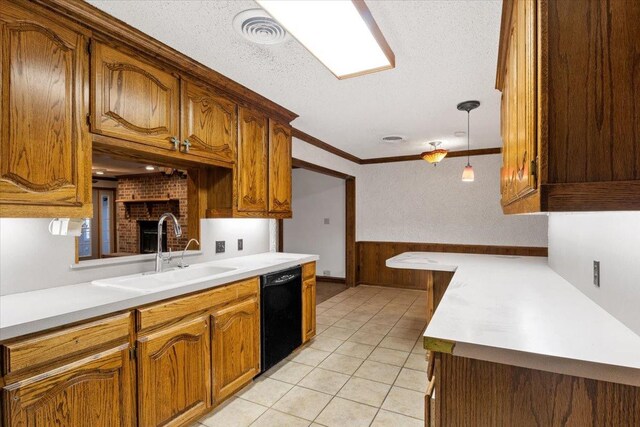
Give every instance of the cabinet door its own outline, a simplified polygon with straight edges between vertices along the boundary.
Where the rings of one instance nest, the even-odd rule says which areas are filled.
[[[210,405],[211,387],[211,366],[209,320],[206,316],[158,331],[138,340],[138,392],[139,426],[178,426],[204,413]]]
[[[179,138],[179,78],[163,70],[104,44],[96,42],[92,47],[92,131],[104,135],[131,141],[166,150],[174,150],[172,138]]]
[[[213,314],[213,349],[214,389],[214,401],[219,402],[239,389],[259,373],[260,357],[260,319],[258,299],[254,297],[245,301],[220,310]]]
[[[10,385],[3,389],[2,394],[5,411],[4,425],[32,427],[41,426],[107,427],[130,426],[135,425],[132,383],[128,344],[121,346]]]
[[[535,25],[535,6],[532,0],[513,2],[512,22],[509,34],[501,111],[501,129],[503,142],[502,199],[503,206],[536,190],[537,185],[537,168],[532,162],[536,160],[537,153],[536,124]]]
[[[291,127],[269,120],[269,127],[269,212],[278,213],[291,213],[291,173],[292,169],[291,144]]]
[[[266,213],[267,209],[267,120],[263,114],[240,106],[239,111],[239,130],[236,175],[237,173],[237,210],[243,212],[261,212]]]
[[[316,280],[315,277],[308,279],[303,280],[302,293],[302,325],[303,329],[302,333],[303,339],[303,343],[306,342],[316,334]]]
[[[188,152],[192,155],[230,163],[235,162],[235,151],[237,128],[236,104],[226,98],[216,94],[210,89],[206,89],[190,82],[184,81],[182,87],[182,143],[189,142]],[[188,151],[183,144],[182,151]]]
[[[85,89],[88,85],[88,73],[87,38],[81,33],[47,18],[45,14],[3,1],[0,13],[0,59],[1,63],[0,76],[2,83],[0,94],[0,216],[27,217],[40,217],[65,216],[74,217],[91,216],[91,144],[85,118],[86,104]]]

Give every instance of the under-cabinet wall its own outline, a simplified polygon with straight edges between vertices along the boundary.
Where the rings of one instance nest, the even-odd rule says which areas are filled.
[[[70,265],[74,264],[75,250],[75,237],[53,236],[48,233],[49,219],[11,219],[1,218],[0,223],[0,295],[5,295],[85,282],[103,278],[139,273],[153,269],[154,260],[71,270]],[[266,252],[270,251],[269,222],[274,220],[262,219],[210,219],[201,221],[201,239],[203,254],[188,258],[187,263],[204,262],[214,260]],[[226,240],[226,252],[221,254],[215,254],[215,240]],[[237,242],[239,238],[243,238],[243,251],[237,251]],[[174,252],[174,260],[180,255]]]
[[[637,312],[640,301],[640,234],[640,212],[625,212],[579,213],[574,214],[564,213],[550,213],[549,218],[549,264],[555,271],[608,312],[635,332],[640,334],[640,317]],[[596,287],[593,282],[593,261],[600,261],[600,287]]]

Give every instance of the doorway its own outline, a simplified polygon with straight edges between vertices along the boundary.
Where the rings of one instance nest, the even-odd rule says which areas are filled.
[[[333,294],[356,285],[355,204],[355,190],[356,180],[353,176],[294,158],[292,162],[293,172],[293,183],[292,202],[294,206],[294,219],[278,220],[278,251],[319,253],[322,258],[317,267],[318,299],[328,298]]]
[[[115,188],[102,188],[94,186],[92,190],[93,210],[93,217],[85,219],[83,224],[78,247],[78,256],[80,260],[94,259],[98,259],[106,257],[115,252],[116,242]]]

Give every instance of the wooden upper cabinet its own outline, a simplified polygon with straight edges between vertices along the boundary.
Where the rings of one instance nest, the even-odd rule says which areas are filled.
[[[214,401],[218,403],[238,390],[259,373],[260,369],[260,322],[259,303],[257,297],[253,297],[247,300],[219,310],[213,313],[213,343]]]
[[[285,125],[269,119],[269,190],[268,209],[270,213],[291,213],[291,176],[292,166],[291,143],[291,130],[290,126]]]
[[[204,316],[194,320],[169,327],[138,339],[138,398],[139,426],[175,426],[184,425],[205,413],[210,406],[211,396],[211,366],[209,316]]]
[[[23,426],[27,427],[46,426],[109,427],[135,425],[135,414],[133,402],[133,392],[128,343],[117,348],[103,352],[47,372],[36,375],[7,386],[2,391],[2,399],[4,403],[4,415],[3,426]]]
[[[55,216],[82,217],[91,216],[91,145],[85,117],[88,107],[85,89],[88,85],[88,62],[87,47],[88,39],[81,29],[59,18],[51,19],[46,12],[35,7],[19,7],[9,2],[3,2],[0,11],[1,50],[0,131],[0,217],[50,217]]]
[[[181,128],[182,132],[181,151],[197,156],[230,163],[235,162],[235,150],[237,134],[237,121],[236,104],[223,96],[215,93],[213,89],[205,88],[191,82],[183,81],[182,88],[182,103],[181,107],[182,123]]]
[[[535,109],[536,105],[535,94],[535,44],[533,43],[535,35],[535,4],[531,1],[514,2],[509,32],[507,58],[503,80],[501,119],[501,130],[503,142],[502,197],[503,206],[518,198],[525,197],[537,187],[535,161],[537,154],[535,120]]]
[[[241,212],[257,212],[266,213],[267,207],[267,118],[260,112],[243,107],[239,107],[239,129],[236,173],[237,177],[237,210]]]
[[[93,42],[92,47],[92,79],[91,83],[92,101],[92,112],[91,129],[94,133],[139,143],[165,150],[177,150],[172,141],[179,141],[179,101],[180,82],[178,77],[156,66],[99,42]]]
[[[504,160],[501,175],[502,206],[505,213],[521,213],[545,211],[575,211],[640,210],[640,121],[636,119],[640,110],[640,75],[630,64],[640,63],[640,2],[610,2],[604,10],[601,2],[579,2],[559,0],[504,0],[496,86],[502,92],[501,127]]]

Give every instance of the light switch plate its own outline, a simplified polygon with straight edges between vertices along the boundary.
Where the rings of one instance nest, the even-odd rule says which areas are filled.
[[[594,260],[593,263],[593,283],[596,287],[600,287],[600,262]]]
[[[224,253],[225,251],[225,241],[216,241],[216,253]]]
[[[330,218],[324,218],[324,224],[326,225],[330,224]]]
[[[243,239],[238,239],[237,242],[237,249],[238,251],[242,251],[243,249]]]

